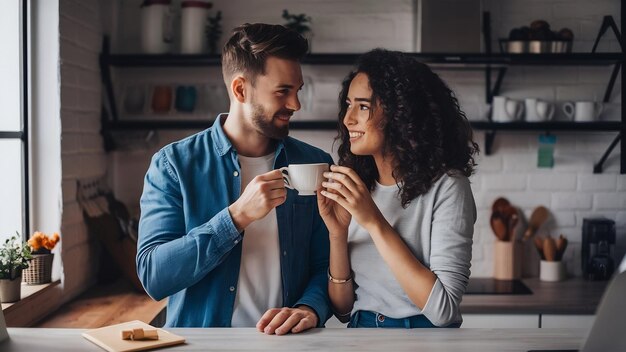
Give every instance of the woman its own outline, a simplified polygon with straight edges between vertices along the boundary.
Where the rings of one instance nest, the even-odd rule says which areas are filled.
[[[377,49],[362,55],[355,71],[345,79],[340,97],[339,166],[332,166],[317,198],[320,214],[328,228],[330,237],[329,294],[335,314],[343,322],[350,320],[349,327],[459,327],[462,321],[459,306],[469,278],[473,227],[476,217],[475,205],[468,179],[475,166],[473,157],[479,150],[473,141],[471,128],[453,93],[438,76],[425,65],[402,53]]]

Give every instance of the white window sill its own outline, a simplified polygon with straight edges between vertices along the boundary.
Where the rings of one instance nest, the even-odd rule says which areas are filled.
[[[60,280],[49,283],[40,285],[30,285],[22,284],[21,291],[21,299],[16,302],[1,304],[7,325],[10,327],[20,327],[29,326],[41,319],[57,308],[56,303],[60,297],[60,290],[58,286],[60,284]]]

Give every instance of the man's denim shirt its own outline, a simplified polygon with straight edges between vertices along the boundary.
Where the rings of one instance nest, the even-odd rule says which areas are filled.
[[[148,294],[157,301],[169,296],[166,327],[230,327],[237,287],[244,234],[239,232],[234,225],[227,207],[239,198],[241,186],[241,172],[236,151],[222,129],[221,120],[228,116],[221,114],[211,128],[166,146],[154,155],[144,181],[144,188],[141,200],[141,214],[137,258],[137,269],[139,277]],[[322,327],[331,314],[328,300],[326,271],[328,267],[329,246],[328,231],[318,213],[316,196],[298,196],[296,191],[288,190],[287,200],[276,208],[279,233],[280,259],[283,293],[283,307],[306,305],[314,309],[319,318],[318,326]],[[332,158],[322,150],[288,137],[278,143],[275,154],[274,168],[303,163],[333,163]]]

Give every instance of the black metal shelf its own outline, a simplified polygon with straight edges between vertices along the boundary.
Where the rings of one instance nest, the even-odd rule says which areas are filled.
[[[103,129],[114,130],[175,130],[206,129],[213,125],[214,120],[129,120],[107,121],[103,122]],[[289,123],[291,130],[337,130],[337,121],[292,121]]]
[[[477,68],[487,65],[501,66],[514,65],[544,65],[551,66],[556,65],[603,66],[617,64],[622,58],[621,53],[573,53],[551,54],[510,54],[460,53],[408,53],[412,56],[425,63],[447,65],[479,66]],[[187,67],[218,66],[222,63],[219,55],[194,55],[172,54],[157,55],[137,54],[119,54],[117,55],[102,55],[103,63],[117,67]],[[321,65],[351,65],[356,62],[360,54],[352,54],[328,53],[326,54],[309,54],[302,60],[302,64]]]
[[[472,128],[479,130],[486,130],[493,131],[497,130],[508,131],[582,131],[588,132],[595,131],[619,131],[624,127],[620,121],[577,122],[562,121],[546,122],[509,122],[471,121]]]

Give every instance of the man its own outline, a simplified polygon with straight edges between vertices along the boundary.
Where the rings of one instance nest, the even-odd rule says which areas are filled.
[[[332,162],[332,158],[322,151],[288,136],[290,117],[301,107],[297,94],[303,83],[299,61],[308,49],[308,44],[300,35],[279,25],[247,24],[235,29],[233,35],[223,48],[222,69],[230,100],[229,114],[220,114],[211,128],[165,147],[154,155],[146,175],[141,203],[137,265],[139,277],[149,295],[158,300],[169,296],[166,327],[253,327],[268,334],[297,333],[313,327],[322,327],[330,315],[327,294],[328,232],[318,213],[316,197],[304,197],[285,187],[279,168],[291,164]]]

